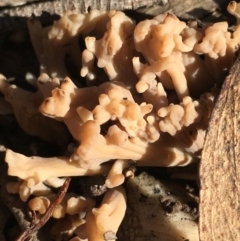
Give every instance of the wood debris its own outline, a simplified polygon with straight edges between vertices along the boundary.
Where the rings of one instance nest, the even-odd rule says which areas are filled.
[[[200,240],[205,241],[233,241],[240,240],[240,224],[239,220],[240,210],[240,126],[240,57],[238,57],[223,85],[220,95],[213,112],[209,127],[209,131],[206,138],[201,160],[200,171]]]

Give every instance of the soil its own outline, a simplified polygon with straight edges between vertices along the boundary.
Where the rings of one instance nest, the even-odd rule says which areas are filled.
[[[173,201],[167,197],[162,197],[160,200],[163,209],[166,213],[170,213],[173,214],[180,211],[184,211],[184,212],[189,214],[196,219],[197,219],[199,215],[198,211],[198,207],[196,202],[188,203],[187,204],[183,204],[179,201]]]

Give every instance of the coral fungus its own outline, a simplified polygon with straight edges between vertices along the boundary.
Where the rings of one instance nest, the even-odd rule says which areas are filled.
[[[28,24],[32,41],[38,58],[42,66],[42,73],[37,82],[38,89],[34,94],[8,82],[4,76],[0,75],[0,91],[5,99],[1,98],[1,106],[6,105],[1,113],[13,112],[21,127],[31,135],[37,136],[48,142],[55,142],[64,147],[71,146],[65,156],[44,158],[37,156],[28,157],[8,149],[5,159],[8,164],[8,174],[20,179],[7,185],[8,191],[12,193],[19,193],[22,200],[27,201],[31,195],[36,196],[29,203],[30,208],[41,215],[46,212],[55,188],[60,187],[67,176],[81,176],[104,175],[107,190],[100,206],[96,206],[92,199],[69,193],[54,215],[55,218],[63,218],[58,222],[70,223],[71,235],[76,234],[80,237],[71,240],[102,241],[107,232],[114,234],[112,240],[116,239],[115,235],[126,211],[126,195],[122,185],[125,180],[124,170],[131,159],[138,166],[183,166],[199,161],[209,120],[218,92],[214,86],[228,69],[233,61],[236,49],[240,42],[240,26],[231,34],[226,22],[215,23],[203,29],[192,24],[188,25],[170,13],[136,23],[122,12],[117,11],[103,12],[94,10],[87,14],[80,14],[75,11],[69,11],[51,26],[44,29],[36,18],[29,20]],[[78,85],[70,78],[64,64],[65,55],[70,55],[86,82]],[[107,73],[105,80],[99,80],[97,73],[100,67]],[[86,49],[79,49],[78,38],[85,38]],[[53,232],[56,237],[56,225]]]

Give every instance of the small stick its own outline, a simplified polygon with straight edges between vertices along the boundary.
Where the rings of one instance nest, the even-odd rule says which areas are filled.
[[[71,178],[68,177],[64,183],[56,197],[50,205],[47,210],[38,223],[35,222],[36,216],[35,212],[33,210],[32,215],[33,221],[30,226],[30,227],[23,231],[15,241],[23,241],[27,239],[27,238],[31,236],[38,230],[45,225],[45,224],[49,219],[52,215],[54,211],[57,207],[62,201],[64,197],[65,196],[69,186]]]

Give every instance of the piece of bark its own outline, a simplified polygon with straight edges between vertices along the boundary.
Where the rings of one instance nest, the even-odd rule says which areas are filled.
[[[87,12],[89,8],[94,9],[103,9],[108,10],[112,9],[126,11],[130,11],[130,15],[139,18],[136,13],[144,14],[147,16],[151,15],[155,16],[161,13],[170,12],[185,20],[188,20],[197,18],[208,22],[225,21],[229,21],[232,25],[236,19],[226,11],[226,7],[230,0],[220,0],[216,1],[212,0],[201,0],[203,1],[195,0],[186,1],[172,0],[63,0],[43,0],[39,1],[23,0],[24,1],[29,1],[28,3],[23,5],[0,8],[0,47],[3,38],[10,32],[25,28],[26,28],[26,20],[33,15],[40,17],[42,24],[49,25],[66,11],[75,9],[82,13]]]
[[[195,0],[188,1],[170,0],[68,0],[64,1],[60,0],[49,1],[51,0],[39,1],[32,1],[28,0],[28,3],[29,4],[8,8],[0,8],[0,16],[29,17],[33,14],[36,16],[40,16],[44,10],[52,14],[57,14],[61,15],[67,10],[75,9],[81,12],[87,12],[89,7],[93,9],[109,10],[111,9],[120,10],[124,10],[128,9],[132,10],[136,10],[140,8],[144,11],[154,15],[168,11],[173,13],[180,17],[196,17],[200,18],[208,14],[221,7],[225,8],[229,0],[220,0],[216,1],[210,0],[201,0],[203,1]],[[149,8],[155,6],[156,6],[156,10],[151,8]],[[22,0],[26,2],[27,0]]]
[[[22,6],[18,6],[14,8],[7,8],[0,10],[0,16],[6,14],[10,16],[29,17],[33,14],[37,16],[41,15],[42,11],[46,11],[52,14],[57,14],[62,15],[66,11],[70,9],[76,9],[82,12],[87,12],[89,7],[93,9],[102,9],[108,10],[112,9],[121,10],[126,9],[130,9],[134,10],[140,7],[147,7],[155,5],[159,5],[163,4],[161,0],[127,0],[129,1],[121,0],[68,0],[64,1],[60,0],[55,0],[53,1],[50,0],[46,1],[42,1],[34,2],[31,4],[24,5]]]
[[[0,3],[0,7],[13,6],[17,6],[24,5],[24,4],[36,1],[39,1],[37,0],[1,0]]]
[[[168,3],[163,5],[164,6],[159,5],[153,6],[155,7],[142,8],[137,11],[148,14],[155,15],[161,14],[166,12],[170,12],[174,14],[182,19],[186,20],[195,19],[200,19],[202,20],[210,17],[210,21],[213,22],[227,20],[225,19],[229,17],[229,15],[226,11],[226,6],[229,2],[229,0],[220,0],[216,1],[210,0],[201,0],[203,1],[196,0],[186,1],[172,0],[168,0]],[[218,16],[216,16],[216,12],[219,12]]]
[[[200,241],[233,241],[240,240],[240,223],[239,219],[240,213],[240,131],[240,57],[238,57],[223,85],[221,92],[213,112],[202,153],[202,158],[200,166],[200,226]]]

